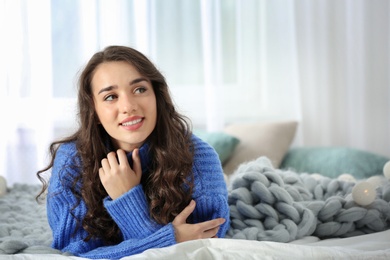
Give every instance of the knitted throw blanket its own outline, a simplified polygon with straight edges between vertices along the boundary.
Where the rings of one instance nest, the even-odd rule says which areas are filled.
[[[315,178],[308,174],[298,174],[293,171],[274,169],[270,161],[265,157],[261,157],[256,160],[241,165],[231,177],[229,189],[229,200],[231,219],[231,227],[228,232],[227,237],[238,239],[243,239],[265,241],[288,242],[308,236],[313,235],[320,238],[347,237],[382,231],[389,228],[390,220],[390,183],[383,178],[382,185],[377,190],[377,196],[373,203],[367,206],[360,206],[354,202],[350,194],[355,183],[325,177]]]
[[[15,184],[5,196],[0,196],[0,259],[4,259],[4,255],[21,253],[30,254],[65,254],[50,247],[52,236],[51,230],[47,221],[46,212],[46,205],[37,204],[35,197],[41,189],[41,185]]]

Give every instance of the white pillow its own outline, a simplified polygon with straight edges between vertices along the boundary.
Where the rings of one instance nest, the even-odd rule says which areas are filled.
[[[228,175],[232,174],[238,167],[242,163],[254,160],[261,156],[265,156],[269,158],[275,168],[279,168],[280,165],[283,158],[287,152],[295,136],[298,122],[294,121],[279,121],[275,122],[268,122],[248,123],[234,124],[227,126],[224,130],[224,132],[236,137],[240,140],[229,160],[223,165],[224,172]]]

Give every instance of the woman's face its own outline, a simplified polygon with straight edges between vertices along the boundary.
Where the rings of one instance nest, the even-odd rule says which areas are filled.
[[[111,137],[114,145],[128,152],[141,146],[156,127],[157,113],[156,97],[151,82],[137,71],[135,67],[124,61],[116,61],[114,62],[106,62],[99,65],[95,71],[92,80],[92,90],[94,99],[95,109],[100,122],[106,131]]]

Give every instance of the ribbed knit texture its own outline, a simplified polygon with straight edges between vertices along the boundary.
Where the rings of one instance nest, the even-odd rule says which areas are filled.
[[[80,221],[86,213],[86,207],[83,201],[72,211],[76,200],[70,189],[74,178],[78,174],[76,165],[80,161],[74,143],[65,143],[59,148],[52,171],[47,198],[47,209],[48,219],[53,235],[52,247],[82,257],[104,259],[117,259],[127,256],[140,253],[150,248],[160,248],[176,244],[174,229],[171,223],[164,225],[160,225],[150,218],[148,204],[141,184],[114,200],[108,197],[104,199],[104,206],[121,230],[124,239],[121,243],[111,246],[103,246],[102,240],[91,240],[87,242],[82,241],[87,235],[86,231],[80,227],[75,231],[78,221],[71,215],[74,214]],[[229,216],[229,208],[227,200],[227,189],[224,181],[222,169],[217,153],[211,146],[197,137],[193,136],[195,150],[193,170],[195,183],[193,197],[197,204],[193,214],[193,219],[196,223],[220,217],[225,218],[226,222],[219,228],[218,237],[224,237],[230,225]],[[140,148],[140,156],[144,174],[149,158],[146,145]],[[128,158],[132,158],[129,153]]]

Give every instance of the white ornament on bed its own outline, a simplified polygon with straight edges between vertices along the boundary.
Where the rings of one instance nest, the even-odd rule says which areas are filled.
[[[341,180],[342,181],[351,182],[356,183],[357,182],[356,178],[351,175],[352,174],[346,173],[342,173],[344,174],[339,175],[337,179]]]
[[[390,180],[390,161],[389,161],[384,165],[383,172],[385,177],[389,180]]]
[[[366,181],[371,183],[376,188],[380,187],[384,181],[384,177],[379,175],[377,175],[369,177]]]
[[[375,199],[376,197],[376,193],[375,186],[371,183],[367,181],[361,181],[354,186],[352,190],[352,197],[354,201],[358,204],[362,206],[366,206],[371,204]]]
[[[6,179],[4,177],[0,175],[0,196],[2,196],[6,194],[7,190],[7,186]]]

